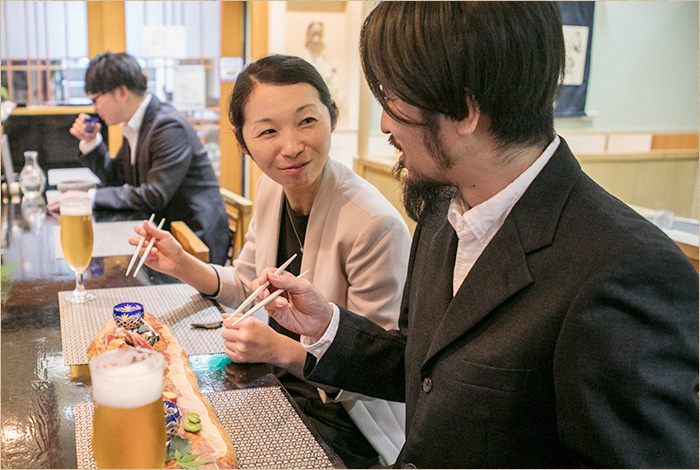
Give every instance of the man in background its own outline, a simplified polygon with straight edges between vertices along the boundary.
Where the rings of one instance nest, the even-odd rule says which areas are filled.
[[[80,140],[79,147],[86,164],[103,182],[94,195],[94,206],[99,209],[130,210],[156,214],[156,222],[165,217],[167,225],[172,221],[182,220],[210,248],[210,262],[221,264],[225,262],[230,244],[230,237],[224,203],[219,191],[219,184],[207,153],[186,117],[170,105],[147,92],[147,80],[136,60],[128,54],[106,52],[93,58],[86,73],[85,90],[101,120],[108,126],[121,124],[124,138],[116,157],[112,160],[100,133],[101,124],[90,125],[87,114],[79,115],[69,132]],[[58,201],[48,208],[57,211]]]
[[[554,133],[553,102],[563,73],[565,56],[560,12],[554,2],[381,2],[369,15],[361,32],[360,53],[368,85],[383,108],[381,127],[401,153],[398,164],[406,169],[404,206],[417,222],[397,330],[389,332],[342,308],[329,304],[307,280],[264,272],[257,280],[288,291],[266,307],[280,325],[299,333],[308,353],[304,373],[307,380],[406,404],[406,441],[395,466],[407,468],[698,468],[698,273],[670,238],[586,176],[564,140]]]

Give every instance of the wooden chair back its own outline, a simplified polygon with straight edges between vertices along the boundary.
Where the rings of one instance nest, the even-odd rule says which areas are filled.
[[[206,263],[208,263],[210,254],[209,249],[199,237],[189,228],[185,222],[181,221],[175,221],[170,223],[170,229],[171,233],[182,246],[185,251]]]
[[[242,196],[224,188],[219,188],[224,201],[229,221],[229,227],[233,236],[232,245],[229,256],[227,261],[233,261],[238,255],[245,242],[245,237],[252,214],[253,202]]]
[[[676,240],[676,244],[680,247],[696,270],[699,270],[699,247],[677,241]]]

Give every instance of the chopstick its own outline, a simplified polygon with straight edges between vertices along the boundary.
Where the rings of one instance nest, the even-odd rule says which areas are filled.
[[[143,265],[151,249],[155,242],[155,238],[151,238],[143,255],[140,260],[138,265],[133,274],[134,278]],[[160,222],[157,227],[160,231],[164,223],[165,219],[163,218]]]
[[[278,289],[248,311],[231,324],[226,326],[230,328],[234,326],[242,321],[275,299],[285,291],[282,289]],[[308,269],[296,277],[299,279],[305,276],[309,271]]]
[[[269,281],[267,281],[260,286],[240,304],[238,308],[230,316],[234,316],[242,312],[247,306],[251,304],[264,289],[270,285]],[[275,270],[274,274],[278,275],[287,268],[296,257],[297,255],[295,252],[285,263]]]
[[[130,271],[134,264],[142,247],[145,240],[145,234],[140,240],[133,254],[125,274],[125,276],[128,276]],[[154,219],[155,215],[153,212],[148,221],[148,224],[151,225]]]

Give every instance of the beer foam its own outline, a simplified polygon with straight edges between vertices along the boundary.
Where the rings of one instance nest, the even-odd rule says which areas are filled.
[[[61,204],[60,211],[61,215],[74,216],[82,216],[91,214],[91,207],[89,202],[84,204]]]
[[[163,374],[162,364],[158,361],[142,361],[132,363],[122,364],[112,367],[99,370],[96,377],[96,372],[92,370],[92,394],[94,402],[100,405],[116,408],[134,408],[147,405],[161,398],[162,394]]]

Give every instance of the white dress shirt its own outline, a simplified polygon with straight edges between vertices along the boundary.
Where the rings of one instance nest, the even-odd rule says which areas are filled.
[[[560,143],[560,139],[557,135],[533,164],[502,190],[491,198],[481,204],[467,209],[458,195],[453,198],[448,211],[448,219],[455,230],[459,239],[453,275],[453,295],[456,293],[471,269],[488,244],[502,226],[507,216],[517,202],[553,155]],[[306,350],[318,359],[327,351],[334,339],[338,329],[340,312],[337,306],[331,302],[333,309],[333,315],[330,325],[322,337],[318,340],[302,335],[300,341]]]

